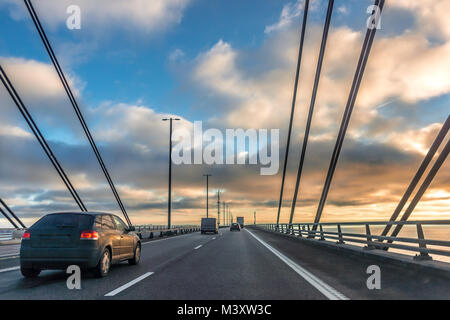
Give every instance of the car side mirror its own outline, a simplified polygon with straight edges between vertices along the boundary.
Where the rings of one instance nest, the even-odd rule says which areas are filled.
[[[134,231],[136,230],[134,226],[129,226],[128,229],[129,232]]]

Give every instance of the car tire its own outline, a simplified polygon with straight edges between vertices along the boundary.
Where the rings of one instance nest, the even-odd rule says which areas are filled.
[[[35,278],[39,275],[41,271],[40,269],[28,268],[21,267],[21,270],[20,268],[22,275],[26,278]]]
[[[135,265],[139,264],[140,259],[141,255],[141,245],[138,243],[135,248],[134,252],[134,256],[133,258],[128,260],[128,263],[131,265]]]
[[[111,253],[109,249],[107,248],[106,247],[101,256],[97,266],[94,269],[94,273],[96,277],[100,278],[105,277],[108,275],[111,265]]]

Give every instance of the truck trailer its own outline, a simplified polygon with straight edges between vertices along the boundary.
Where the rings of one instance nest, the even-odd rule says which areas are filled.
[[[208,233],[208,232],[217,234],[218,232],[217,227],[216,218],[202,218],[201,221],[201,234],[203,234]]]

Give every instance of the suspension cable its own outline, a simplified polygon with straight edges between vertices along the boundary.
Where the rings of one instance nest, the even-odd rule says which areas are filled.
[[[2,213],[2,214],[14,227],[15,228],[17,229],[18,227],[16,223],[5,213],[7,212],[3,212],[5,211],[0,207],[0,213]]]
[[[39,35],[54,66],[71,103],[85,133],[97,159],[104,174],[119,206],[127,222],[131,226],[132,224],[127,213],[109,173],[93,138],[87,125],[83,115],[68,83],[51,45],[47,37],[36,12],[30,0],[24,0],[25,4],[39,34]]]
[[[345,136],[346,131],[349,123],[356,99],[365,68],[370,52],[376,32],[376,27],[372,28],[368,28],[360,55],[349,96],[342,120],[339,132],[334,149],[326,179],[322,192],[314,222],[313,230],[316,230],[317,224],[320,220],[327,197],[328,193],[335,170]],[[374,6],[378,8],[381,15],[385,0],[376,0]]]
[[[447,157],[450,151],[450,139],[449,139],[441,153],[439,155],[436,161],[423,182],[421,186],[412,200],[408,207],[403,214],[400,221],[406,221],[409,217],[413,211],[430,184]],[[402,224],[398,224],[392,233],[390,237],[396,237],[399,233],[403,226]],[[389,239],[388,243],[392,243],[394,241]]]
[[[304,161],[308,140],[311,124],[319,82],[322,65],[324,56],[331,19],[334,4],[334,0],[329,0],[325,23],[324,26],[321,44],[313,88],[308,116],[304,136],[301,154],[299,164],[294,194],[292,202],[291,211],[289,221],[289,226],[292,226],[293,217],[295,210],[299,187],[302,173]]]
[[[420,166],[407,189],[401,199],[393,213],[389,221],[390,222],[394,222],[397,218],[417,185],[430,162],[433,158],[435,154],[448,132],[450,128],[450,116],[448,116],[440,131],[436,137],[426,156],[422,162]],[[381,234],[381,236],[386,236],[391,228],[393,224],[392,223],[388,223]]]
[[[278,209],[277,218],[277,228],[278,228],[283,197],[283,193],[287,166],[291,135],[294,115],[297,93],[298,82],[302,56],[305,34],[307,19],[309,4],[309,0],[306,0],[305,2],[301,33],[299,49],[295,80],[293,97],[290,116],[285,156],[283,168],[281,187],[280,194]]]
[[[24,224],[14,213],[4,201],[0,198],[0,202],[4,207],[16,220],[23,228],[27,228],[26,227]]]
[[[60,164],[35,122],[31,115],[28,111],[26,107],[0,64],[0,78],[6,89],[22,115],[52,164],[56,170],[71,194],[75,201],[82,211],[87,211],[87,210],[84,204]]]

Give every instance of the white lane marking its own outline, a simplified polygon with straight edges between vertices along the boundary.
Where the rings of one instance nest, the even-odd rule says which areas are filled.
[[[192,235],[196,233],[197,232],[193,232],[193,233],[181,235],[180,236],[176,236],[164,239],[156,240],[152,240],[144,242],[141,242],[142,245],[144,245],[158,242],[172,239],[180,238],[186,236]]]
[[[128,288],[141,281],[151,275],[155,273],[153,272],[148,272],[143,275],[137,278],[118,288],[104,295],[107,296],[114,296],[119,293]]]
[[[3,269],[0,269],[0,273],[11,271],[18,270],[20,269],[20,266],[16,266],[14,267],[7,268]]]
[[[215,240],[216,238],[217,237],[213,237],[212,240]]]
[[[0,255],[0,259],[3,258],[8,258],[19,257],[20,255],[20,253],[12,253],[14,254],[10,254]]]
[[[281,260],[294,270],[298,274],[302,277],[330,300],[348,300],[350,299],[318,278],[302,267],[297,264],[286,256],[262,240],[247,229],[246,230],[247,232],[274,254]]]
[[[201,247],[203,246],[201,245],[199,245],[195,247],[194,250],[196,250],[200,248]]]

